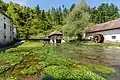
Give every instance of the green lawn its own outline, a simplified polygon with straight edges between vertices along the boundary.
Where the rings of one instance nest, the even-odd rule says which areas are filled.
[[[83,62],[83,59],[88,58],[88,54],[99,54],[95,52],[95,49],[100,48],[98,49],[102,49],[103,46],[83,44],[59,44],[56,46],[49,44],[43,44],[39,42],[30,42],[28,41],[23,44],[15,48],[12,48],[5,51],[5,53],[0,54],[0,80],[18,80],[16,79],[25,80],[23,79],[29,76],[29,77],[33,78],[33,76],[38,75],[39,75],[38,78],[42,78],[46,80],[48,78],[46,77],[52,76],[52,78],[61,80],[65,79],[64,80],[70,79],[75,80],[107,80],[104,76],[115,72],[116,71],[112,68],[106,67],[105,66],[96,64],[92,62]],[[76,55],[79,54],[82,56],[81,58],[77,60],[73,58],[70,57],[74,55],[78,56]],[[96,58],[96,56],[89,56],[90,59],[92,59]],[[83,56],[85,57],[83,58],[82,58]],[[102,75],[99,74],[104,74]]]

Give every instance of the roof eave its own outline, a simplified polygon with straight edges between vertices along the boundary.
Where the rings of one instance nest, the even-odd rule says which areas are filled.
[[[114,28],[112,29],[108,29],[95,31],[87,31],[89,32],[86,31],[85,33],[92,33],[99,32],[112,30],[116,29],[120,29],[120,28]]]

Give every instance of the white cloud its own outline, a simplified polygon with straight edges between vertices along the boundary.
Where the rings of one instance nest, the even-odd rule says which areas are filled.
[[[21,5],[27,5],[27,0],[2,0],[6,3],[7,3],[11,1],[14,3],[17,3]]]

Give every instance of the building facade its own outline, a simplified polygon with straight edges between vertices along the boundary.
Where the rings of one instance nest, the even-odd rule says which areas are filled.
[[[120,42],[120,19],[118,19],[116,20],[110,21],[105,23],[99,24],[96,25],[87,29],[85,33],[85,39],[90,40],[92,40],[99,43],[104,43],[102,42],[107,43],[116,42]]]
[[[12,35],[14,35],[13,30],[13,23],[12,19],[8,17],[8,16],[1,12],[0,13],[0,47],[13,43],[14,40],[13,39],[14,36]]]
[[[41,40],[45,43],[55,44],[58,43],[65,43],[65,41],[63,39],[63,34],[59,31],[55,31],[51,33],[46,37],[44,37],[39,40]]]
[[[17,29],[15,25],[13,25],[13,38],[15,41],[18,35],[17,32]]]
[[[48,38],[50,39],[50,43],[62,43],[62,38],[63,34],[59,31],[55,31],[53,32],[50,34],[49,34]]]

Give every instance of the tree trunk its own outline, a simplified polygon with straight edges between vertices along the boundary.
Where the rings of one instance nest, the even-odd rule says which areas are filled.
[[[82,35],[81,34],[77,34],[77,39],[78,41],[82,41]]]
[[[29,38],[29,29],[26,30],[25,39],[28,40]]]

